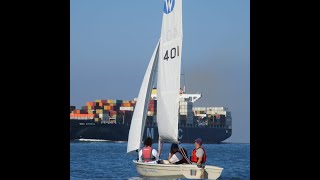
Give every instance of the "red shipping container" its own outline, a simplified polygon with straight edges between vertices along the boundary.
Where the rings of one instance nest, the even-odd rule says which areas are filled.
[[[95,106],[95,102],[88,102],[87,101],[86,106]]]

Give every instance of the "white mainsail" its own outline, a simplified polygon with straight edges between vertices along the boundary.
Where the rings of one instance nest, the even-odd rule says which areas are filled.
[[[162,142],[178,142],[178,122],[179,98],[180,80],[182,45],[182,0],[164,0],[164,4],[162,26],[160,42],[159,55],[158,65],[157,86],[157,121],[158,125],[159,137]]]
[[[132,118],[128,137],[127,152],[127,153],[132,152],[138,149],[139,151],[142,140],[144,131],[148,105],[151,94],[152,85],[155,77],[155,70],[157,65],[158,59],[159,43],[161,42],[158,42],[152,56],[145,74],[144,77],[139,93],[134,112]]]

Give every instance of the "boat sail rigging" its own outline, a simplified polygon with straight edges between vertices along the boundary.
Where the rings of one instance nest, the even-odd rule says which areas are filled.
[[[157,74],[157,119],[159,135],[159,142],[166,142],[179,143],[178,138],[179,99],[182,46],[182,39],[183,35],[182,28],[182,0],[164,0],[163,16],[160,40],[159,40],[151,58],[142,82],[130,127],[128,138],[127,153],[135,152],[140,149],[145,126],[148,105],[151,94],[152,86]],[[223,169],[219,167],[206,165],[205,167],[198,167],[194,164],[181,164],[177,165],[171,164],[155,164],[145,163],[135,160],[133,160],[138,172],[142,175],[147,176],[171,176],[197,179],[204,178],[213,179],[217,179],[220,175]]]

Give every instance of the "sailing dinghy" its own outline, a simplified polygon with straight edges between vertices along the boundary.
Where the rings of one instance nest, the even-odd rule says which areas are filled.
[[[127,153],[131,153],[138,152],[141,148],[147,114],[147,110],[153,84],[155,81],[156,73],[157,71],[157,120],[159,135],[159,148],[161,143],[179,143],[178,138],[179,93],[180,87],[181,56],[182,54],[182,0],[164,0],[164,4],[162,26],[160,39],[157,44],[145,73],[139,93],[131,123],[128,138]],[[217,179],[221,174],[223,168],[215,166],[207,165],[203,167],[199,167],[195,164],[154,164],[141,162],[137,160],[133,160],[137,170],[137,172],[143,176],[158,177],[170,177],[194,179],[199,179],[203,178],[208,179]]]

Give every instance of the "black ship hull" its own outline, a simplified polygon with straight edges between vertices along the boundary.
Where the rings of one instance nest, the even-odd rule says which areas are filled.
[[[129,124],[101,124],[95,123],[91,121],[81,120],[70,120],[70,140],[85,139],[94,139],[116,141],[127,141],[129,132],[130,126]],[[232,129],[225,128],[203,127],[179,127],[179,141],[183,143],[193,143],[195,139],[200,137],[204,143],[210,144],[219,143],[225,140],[230,137],[232,133]],[[146,125],[144,133],[144,138],[149,136],[157,141],[159,136],[158,134],[158,130],[157,126],[150,126]]]

